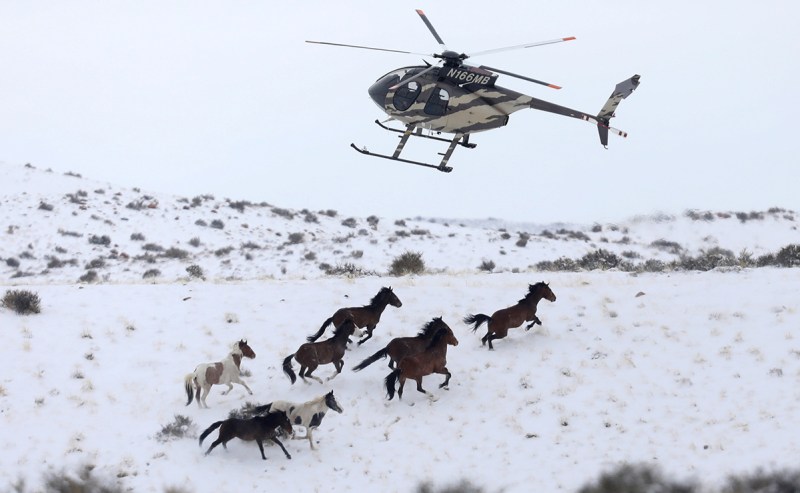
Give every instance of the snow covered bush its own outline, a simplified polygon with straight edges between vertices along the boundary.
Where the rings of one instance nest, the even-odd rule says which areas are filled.
[[[395,276],[402,276],[412,274],[422,274],[425,270],[425,265],[420,252],[416,252],[406,251],[394,259],[391,264],[389,274]]]

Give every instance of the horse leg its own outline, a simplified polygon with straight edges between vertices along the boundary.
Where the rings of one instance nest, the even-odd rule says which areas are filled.
[[[305,376],[303,373],[303,369],[301,366],[300,376],[304,378],[303,379],[305,383],[309,383],[305,378],[305,377],[312,378],[321,384],[325,383],[318,377],[310,374],[318,367],[316,366],[313,367],[307,367],[305,371]]]
[[[263,444],[261,439],[260,438],[256,438],[255,440],[257,444],[261,454],[263,460],[267,460],[267,459],[264,453]]]
[[[233,386],[229,381],[226,385],[228,386],[228,389],[221,392],[222,395],[227,395],[233,388]]]
[[[253,392],[245,382],[238,378],[233,382],[241,385],[247,390],[250,395],[253,395]]]
[[[427,391],[422,388],[422,378],[421,376],[415,379],[417,383],[417,391],[423,393],[427,395],[429,394]]]
[[[312,432],[312,428],[307,426],[306,431],[306,437],[309,442],[311,450],[315,450],[315,447],[313,441]]]
[[[198,389],[198,397],[197,399],[199,405],[202,402],[201,408],[208,408],[208,406],[206,402],[207,397],[210,392],[211,385],[203,385],[202,390],[202,394],[200,393],[200,389]]]
[[[270,438],[273,442],[278,444],[280,446],[287,458],[287,459],[291,459],[291,456],[285,448],[281,441],[276,437],[272,436],[274,437],[270,437]]]
[[[451,377],[451,373],[449,371],[446,367],[443,367],[435,371],[435,373],[447,375],[444,381],[439,387],[440,388],[444,388],[448,389],[448,387],[449,381]]]
[[[213,442],[210,446],[205,453],[205,455],[209,455],[209,454],[215,447],[221,443],[222,443],[224,448],[226,448],[225,442],[223,442],[222,438],[219,438]]]
[[[402,396],[404,385],[406,379],[401,373],[399,377],[399,381],[398,396],[399,399],[402,399]]]
[[[536,325],[542,325],[542,323],[540,319],[535,315],[534,314],[532,322],[528,325],[526,326],[526,330],[529,330]]]
[[[485,346],[489,337],[491,334],[491,330],[488,330],[486,335],[481,339],[482,345]],[[490,349],[491,347],[491,342],[489,341]]]
[[[373,333],[373,331],[377,325],[373,324],[372,325],[368,325],[366,328],[367,332],[367,335],[358,342],[358,347],[372,337]]]
[[[339,374],[340,374],[342,370],[344,365],[344,361],[340,359],[333,362],[334,366],[335,366],[336,372],[334,373],[326,379],[326,381],[330,381],[334,378]]]

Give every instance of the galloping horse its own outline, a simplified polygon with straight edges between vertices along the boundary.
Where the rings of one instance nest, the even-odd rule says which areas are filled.
[[[232,383],[240,384],[252,395],[252,391],[240,378],[239,374],[242,357],[246,357],[252,359],[256,357],[255,352],[251,349],[246,340],[241,340],[233,343],[229,354],[223,361],[198,365],[193,372],[187,375],[184,380],[188,399],[187,406],[191,403],[193,398],[192,386],[193,384],[197,392],[195,397],[200,408],[208,408],[206,400],[212,386],[216,384],[223,385],[228,385],[228,389],[222,392],[223,396],[233,389]],[[201,397],[201,388],[203,392]]]
[[[263,440],[269,439],[279,445],[289,460],[291,456],[276,436],[276,427],[288,434],[292,433],[292,427],[287,414],[283,411],[276,411],[268,414],[246,419],[232,418],[215,422],[202,433],[199,438],[200,447],[205,438],[216,428],[220,429],[218,437],[210,446],[204,455],[208,455],[220,442],[227,450],[227,442],[234,438],[238,438],[245,441],[256,441],[263,460],[267,460],[263,448]]]
[[[333,395],[333,391],[301,404],[280,400],[260,406],[254,407],[253,412],[260,413],[279,410],[285,411],[289,417],[291,423],[296,426],[303,426],[306,430],[306,436],[302,437],[297,437],[292,434],[292,438],[307,439],[313,451],[315,448],[312,435],[312,431],[319,427],[327,411],[332,410],[342,414],[343,411]]]
[[[417,390],[435,401],[435,397],[422,388],[422,378],[433,373],[444,374],[446,378],[439,388],[443,388],[448,385],[451,375],[446,366],[447,345],[457,346],[458,342],[450,327],[438,329],[428,346],[424,351],[407,357],[398,362],[396,369],[385,378],[385,384],[389,401],[394,397],[396,383],[399,379],[398,397],[402,398],[403,390],[406,379],[414,379],[417,383]]]
[[[525,327],[527,331],[536,324],[541,325],[541,321],[536,315],[538,302],[543,298],[555,303],[556,297],[548,285],[542,281],[533,285],[529,285],[529,293],[515,305],[494,312],[490,317],[484,314],[469,315],[462,320],[468,325],[474,324],[473,333],[477,330],[483,322],[488,322],[488,332],[481,340],[484,346],[488,341],[489,349],[493,349],[492,340],[506,338],[509,328],[518,327],[526,321],[532,322]]]
[[[284,359],[282,367],[284,371],[289,377],[293,385],[296,381],[296,377],[292,368],[291,361],[293,357],[301,364],[299,374],[307,384],[306,377],[312,378],[323,384],[321,379],[311,374],[319,365],[333,363],[337,371],[326,380],[330,380],[340,373],[344,365],[343,358],[349,336],[353,334],[356,327],[353,320],[347,319],[340,326],[336,328],[332,337],[320,342],[311,342],[302,344],[297,351]]]
[[[372,299],[369,304],[359,307],[342,308],[338,310],[322,324],[321,328],[314,334],[307,338],[307,342],[314,342],[323,334],[327,326],[333,323],[334,328],[338,328],[346,319],[351,319],[355,324],[356,328],[361,328],[366,327],[367,335],[358,342],[358,346],[362,344],[367,340],[371,338],[373,331],[380,320],[381,315],[388,304],[398,308],[402,306],[402,302],[399,299],[393,292],[391,287],[383,287]]]
[[[389,368],[394,369],[396,364],[405,357],[421,352],[429,345],[433,337],[439,329],[450,329],[440,316],[433,319],[424,326],[416,336],[410,337],[400,337],[392,339],[385,347],[364,360],[353,368],[354,371],[360,371],[373,363],[379,359],[389,356]]]

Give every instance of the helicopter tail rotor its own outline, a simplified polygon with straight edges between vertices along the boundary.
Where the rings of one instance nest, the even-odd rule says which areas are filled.
[[[609,131],[615,134],[626,138],[628,133],[609,126],[610,119],[615,116],[615,111],[621,101],[629,96],[638,86],[640,82],[640,75],[636,74],[630,78],[616,85],[614,90],[609,98],[600,111],[597,116],[597,125],[601,144],[606,148],[608,144],[608,137]]]

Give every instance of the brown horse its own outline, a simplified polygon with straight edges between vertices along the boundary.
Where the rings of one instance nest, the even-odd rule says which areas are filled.
[[[359,372],[379,359],[389,356],[389,368],[394,369],[396,364],[405,357],[421,352],[429,345],[433,337],[439,329],[450,329],[440,316],[433,319],[424,326],[416,336],[410,337],[400,337],[392,339],[388,345],[360,363],[352,369]]]
[[[301,365],[299,375],[307,384],[306,377],[312,378],[323,384],[321,379],[311,374],[319,365],[333,363],[337,372],[327,378],[328,382],[341,372],[344,365],[343,358],[349,336],[353,334],[356,327],[353,320],[347,319],[336,329],[332,337],[324,341],[305,343],[294,353],[285,358],[283,362],[283,370],[289,377],[293,385],[296,380],[291,361],[294,357]]]
[[[380,320],[380,318],[387,305],[391,305],[398,308],[402,306],[402,302],[399,299],[393,292],[391,287],[383,287],[372,299],[369,304],[361,307],[356,307],[342,308],[338,310],[322,324],[321,328],[314,334],[307,338],[307,342],[314,342],[323,334],[328,325],[333,323],[334,328],[338,328],[346,319],[351,319],[355,324],[356,328],[362,328],[366,327],[367,335],[358,342],[358,346],[362,344],[367,340],[371,338],[373,331]]]
[[[245,441],[256,441],[261,453],[262,459],[267,460],[263,448],[263,440],[268,439],[279,445],[289,460],[291,456],[276,436],[276,429],[280,428],[286,435],[292,434],[292,425],[285,411],[275,411],[268,414],[246,419],[232,418],[215,422],[200,435],[199,439],[200,447],[205,438],[216,428],[220,429],[218,437],[210,446],[204,455],[208,455],[220,442],[227,450],[227,442],[234,438],[238,438]]]
[[[469,315],[462,320],[469,325],[474,323],[473,332],[477,330],[483,322],[488,322],[488,332],[481,340],[484,346],[488,341],[489,349],[493,349],[492,340],[505,338],[510,328],[518,327],[526,321],[532,322],[526,327],[527,331],[536,324],[541,325],[541,321],[536,315],[538,302],[543,298],[555,303],[556,297],[548,285],[542,281],[533,285],[529,285],[529,293],[515,305],[494,312],[491,317],[484,314]]]
[[[439,388],[445,388],[449,383],[451,375],[446,366],[447,345],[457,346],[458,342],[450,327],[438,329],[427,348],[421,352],[407,357],[398,362],[396,369],[385,378],[385,384],[389,401],[394,397],[396,383],[399,379],[398,397],[402,398],[403,390],[406,379],[411,379],[417,381],[417,390],[435,401],[434,396],[422,388],[422,378],[433,373],[444,374],[446,378]]]

